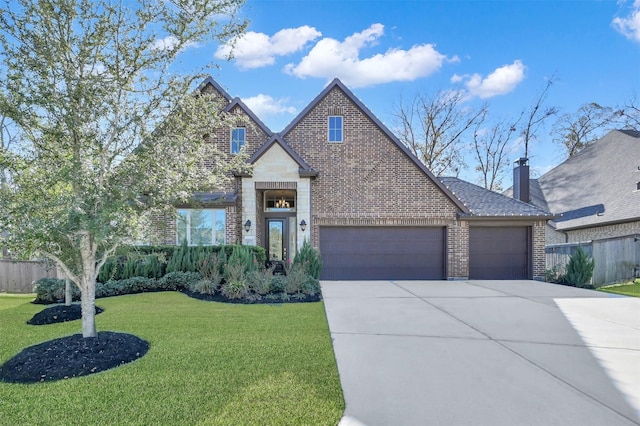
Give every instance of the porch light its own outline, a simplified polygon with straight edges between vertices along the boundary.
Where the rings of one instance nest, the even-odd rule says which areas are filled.
[[[304,232],[306,228],[307,224],[304,219],[300,222],[300,225],[299,223],[302,232]]]
[[[247,233],[248,233],[251,227],[251,221],[249,220],[247,220],[244,225],[244,228]]]

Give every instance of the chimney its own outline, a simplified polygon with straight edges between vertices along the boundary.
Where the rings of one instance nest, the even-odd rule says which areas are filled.
[[[514,162],[513,179],[513,197],[519,200],[529,203],[530,201],[530,184],[528,158],[521,157]]]

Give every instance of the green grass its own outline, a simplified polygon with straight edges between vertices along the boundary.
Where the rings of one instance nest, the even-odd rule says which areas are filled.
[[[150,351],[140,359],[120,367],[93,375],[61,381],[26,385],[0,383],[0,423],[16,425],[118,424],[123,425],[337,425],[344,409],[344,402],[324,310],[323,303],[286,304],[281,306],[261,305],[235,305],[199,301],[176,292],[163,292],[98,299],[97,304],[106,310],[96,317],[98,330],[128,332],[150,342]],[[29,345],[80,332],[80,321],[33,327],[24,323],[44,307],[28,303],[33,299],[0,296],[0,365]]]
[[[640,279],[636,279],[635,281],[628,283],[624,284],[620,284],[598,288],[598,290],[606,292],[636,297],[640,297]]]
[[[35,299],[35,294],[14,294],[0,293],[0,310],[12,308],[31,301]]]

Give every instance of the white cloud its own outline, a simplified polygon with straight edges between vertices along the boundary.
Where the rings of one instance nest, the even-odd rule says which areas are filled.
[[[155,40],[150,47],[151,50],[174,50],[179,43],[179,39],[173,35],[168,36],[161,39]],[[194,42],[187,42],[183,48],[192,47],[198,44]]]
[[[256,115],[262,119],[264,118],[281,114],[288,114],[293,115],[297,113],[297,109],[294,107],[285,105],[290,100],[287,98],[275,99],[268,95],[263,94],[259,94],[252,97],[241,99]]]
[[[331,38],[324,38],[318,42],[304,58],[297,64],[288,64],[284,71],[299,78],[318,77],[330,79],[337,77],[350,87],[362,87],[394,81],[410,81],[427,76],[438,70],[445,61],[458,61],[457,57],[449,58],[438,52],[432,44],[415,45],[408,50],[396,49],[390,49],[383,54],[377,54],[362,60],[359,56],[361,48],[377,45],[379,38],[385,33],[383,24],[376,23],[363,31],[352,35],[341,42]]]
[[[262,67],[272,65],[275,61],[275,56],[282,56],[290,54],[300,50],[309,42],[321,36],[321,33],[312,27],[306,26],[300,26],[302,27],[285,29],[279,31],[270,37],[267,34],[250,31],[242,35],[233,41],[223,45],[218,48],[215,53],[215,57],[219,59],[226,59],[232,56],[241,69],[249,69]]]
[[[526,67],[520,60],[516,60],[511,64],[500,67],[484,78],[479,74],[474,74],[470,76],[464,76],[454,75],[451,79],[452,83],[465,81],[465,85],[470,96],[477,97],[485,99],[511,92],[523,80]]]
[[[628,38],[636,42],[640,43],[640,0],[636,0],[630,13],[627,17],[617,17],[613,19],[612,24],[616,30]]]
[[[453,83],[458,83],[463,81],[465,77],[457,74],[455,74],[451,77],[450,81]]]

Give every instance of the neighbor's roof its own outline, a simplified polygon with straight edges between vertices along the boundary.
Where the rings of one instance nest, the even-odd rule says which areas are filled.
[[[538,184],[550,211],[563,216],[555,220],[555,227],[560,230],[594,226],[640,219],[640,192],[637,187],[640,180],[640,132],[632,130],[611,132],[548,172],[537,180]]]
[[[489,218],[538,218],[549,219],[554,218],[552,214],[538,207],[487,189],[460,179],[455,177],[439,177],[442,182],[467,208],[472,214],[468,217]]]

